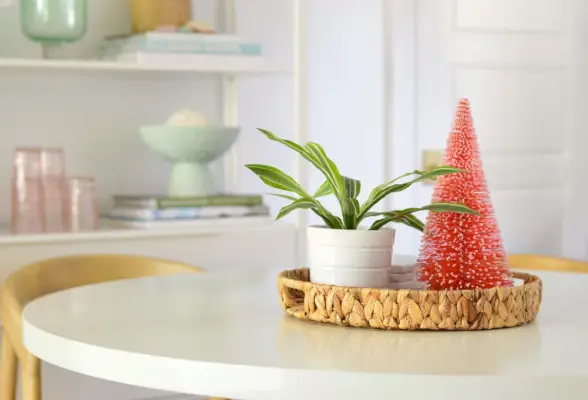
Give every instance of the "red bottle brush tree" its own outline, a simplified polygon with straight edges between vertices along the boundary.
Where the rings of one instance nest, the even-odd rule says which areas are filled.
[[[425,283],[431,290],[488,288],[500,286],[512,286],[504,248],[487,186],[485,174],[483,169],[468,99],[462,99],[458,106],[452,131],[449,137],[443,165],[456,167],[468,171],[439,177],[434,189],[433,202],[454,202],[463,204],[476,211],[481,215],[449,213],[429,213],[423,236],[418,262],[418,272],[419,280]]]

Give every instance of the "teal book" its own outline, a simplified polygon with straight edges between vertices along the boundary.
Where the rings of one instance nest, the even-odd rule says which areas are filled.
[[[115,207],[126,207],[156,209],[177,208],[187,207],[234,206],[254,207],[263,205],[263,199],[261,195],[233,194],[218,195],[197,197],[171,197],[163,195],[118,195],[114,196],[114,203]]]
[[[180,33],[170,33],[150,32],[145,34],[135,35],[124,35],[107,37],[103,43],[102,50],[105,55],[110,55],[124,53],[146,52],[165,53],[188,54],[231,55],[258,56],[262,56],[262,46],[258,43],[246,41],[234,35],[210,34]]]

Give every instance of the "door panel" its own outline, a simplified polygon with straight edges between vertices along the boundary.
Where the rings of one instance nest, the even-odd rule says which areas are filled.
[[[573,30],[565,22],[569,11],[569,0],[415,0],[417,25],[416,92],[416,114],[417,162],[425,149],[444,149],[458,98],[469,98],[492,198],[507,250],[511,252],[528,252],[583,257],[587,248],[577,234],[585,235],[585,229],[571,231],[573,217],[580,215],[570,207],[579,190],[569,178],[579,166],[569,154],[580,133],[573,129],[571,109],[573,105],[574,77],[571,66],[570,39]],[[416,203],[430,202],[432,186],[422,186],[416,193]]]

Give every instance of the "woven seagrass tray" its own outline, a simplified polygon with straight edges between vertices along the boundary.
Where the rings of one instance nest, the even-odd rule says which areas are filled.
[[[319,284],[309,282],[309,270],[305,268],[282,271],[278,277],[278,290],[282,307],[286,313],[300,319],[346,326],[394,330],[484,330],[520,326],[534,321],[539,311],[542,299],[542,282],[539,277],[524,273],[514,272],[515,286],[486,289],[464,290],[444,290],[440,291],[403,289],[401,290],[343,287]]]

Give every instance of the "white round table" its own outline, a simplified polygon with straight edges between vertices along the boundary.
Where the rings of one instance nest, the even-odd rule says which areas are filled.
[[[482,332],[430,332],[384,331],[341,327],[297,320],[285,315],[280,308],[276,285],[277,271],[255,272],[207,273],[184,276],[138,279],[83,287],[52,294],[30,303],[23,312],[24,341],[27,348],[40,359],[68,370],[111,381],[149,388],[189,394],[211,395],[245,400],[380,399],[469,399],[484,400],[509,399],[558,400],[583,398],[588,391],[588,315],[580,317],[588,303],[588,275],[547,272],[537,272],[544,280],[543,304],[536,323],[522,327]]]

